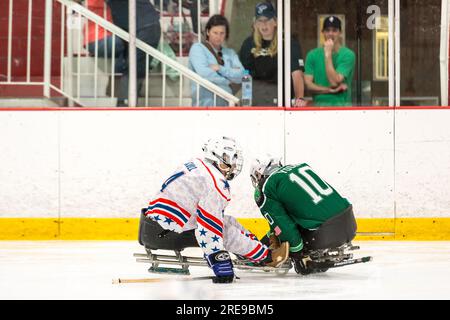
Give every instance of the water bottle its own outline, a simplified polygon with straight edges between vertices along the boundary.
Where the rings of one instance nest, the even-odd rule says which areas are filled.
[[[244,70],[244,75],[242,79],[242,93],[241,106],[252,106],[252,78],[250,74],[249,70]]]

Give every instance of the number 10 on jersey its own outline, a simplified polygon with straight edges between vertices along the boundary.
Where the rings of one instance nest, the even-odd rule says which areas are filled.
[[[305,191],[313,200],[314,204],[318,204],[324,197],[328,196],[333,193],[333,189],[325,182],[316,175],[316,179],[312,176],[306,171],[313,171],[309,166],[304,166],[299,168],[297,172],[290,173],[289,176],[290,180],[295,183]],[[312,186],[312,187],[305,182],[308,181]]]

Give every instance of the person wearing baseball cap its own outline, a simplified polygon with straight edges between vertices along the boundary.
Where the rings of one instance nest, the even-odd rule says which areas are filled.
[[[276,18],[277,14],[275,9],[271,3],[269,2],[260,2],[262,3],[258,3],[255,8],[255,18],[257,19],[261,17],[265,17],[268,19]]]
[[[334,16],[329,16],[324,20],[322,30],[323,31],[329,28],[334,28],[342,32],[341,21],[338,17]]]
[[[253,34],[243,41],[240,51],[240,59],[245,69],[249,70],[253,78],[253,106],[278,106],[278,102],[277,98],[278,94],[278,60],[277,11],[270,1],[258,3],[255,7],[255,13],[253,27]],[[291,90],[294,99],[292,105],[295,106],[305,106],[304,93],[304,83],[303,78],[304,64],[300,44],[296,39],[292,38],[291,43],[291,67],[292,83]]]
[[[350,106],[352,103],[352,97],[351,90],[353,78],[355,62],[355,55],[353,51],[342,44],[342,21],[336,16],[332,15],[323,20],[322,31],[325,40],[323,46],[312,50],[307,55],[305,69],[305,82],[306,86],[313,95],[313,101],[315,106]]]

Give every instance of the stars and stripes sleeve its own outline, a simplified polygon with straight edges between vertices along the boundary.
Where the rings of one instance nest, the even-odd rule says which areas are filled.
[[[196,236],[199,244],[206,255],[210,254],[224,249],[223,241],[224,223],[223,213],[226,206],[227,201],[222,198],[215,190],[211,190],[198,204],[197,209],[197,221],[198,227],[196,231]]]

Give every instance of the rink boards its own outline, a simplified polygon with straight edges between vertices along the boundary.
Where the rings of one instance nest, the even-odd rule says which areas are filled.
[[[353,204],[361,238],[432,240],[450,240],[450,108],[418,109],[408,108],[332,109],[287,110],[279,109],[182,109],[166,110],[156,109],[116,110],[98,109],[0,110],[0,164],[0,239],[136,239],[139,212],[176,166],[194,156],[201,156],[201,145],[209,136],[222,135],[234,136],[243,146],[245,160],[243,172],[231,183],[232,199],[226,213],[238,218],[256,233],[263,233],[266,227],[252,198],[252,188],[248,176],[251,159],[265,153],[283,156],[287,163],[306,162]]]

